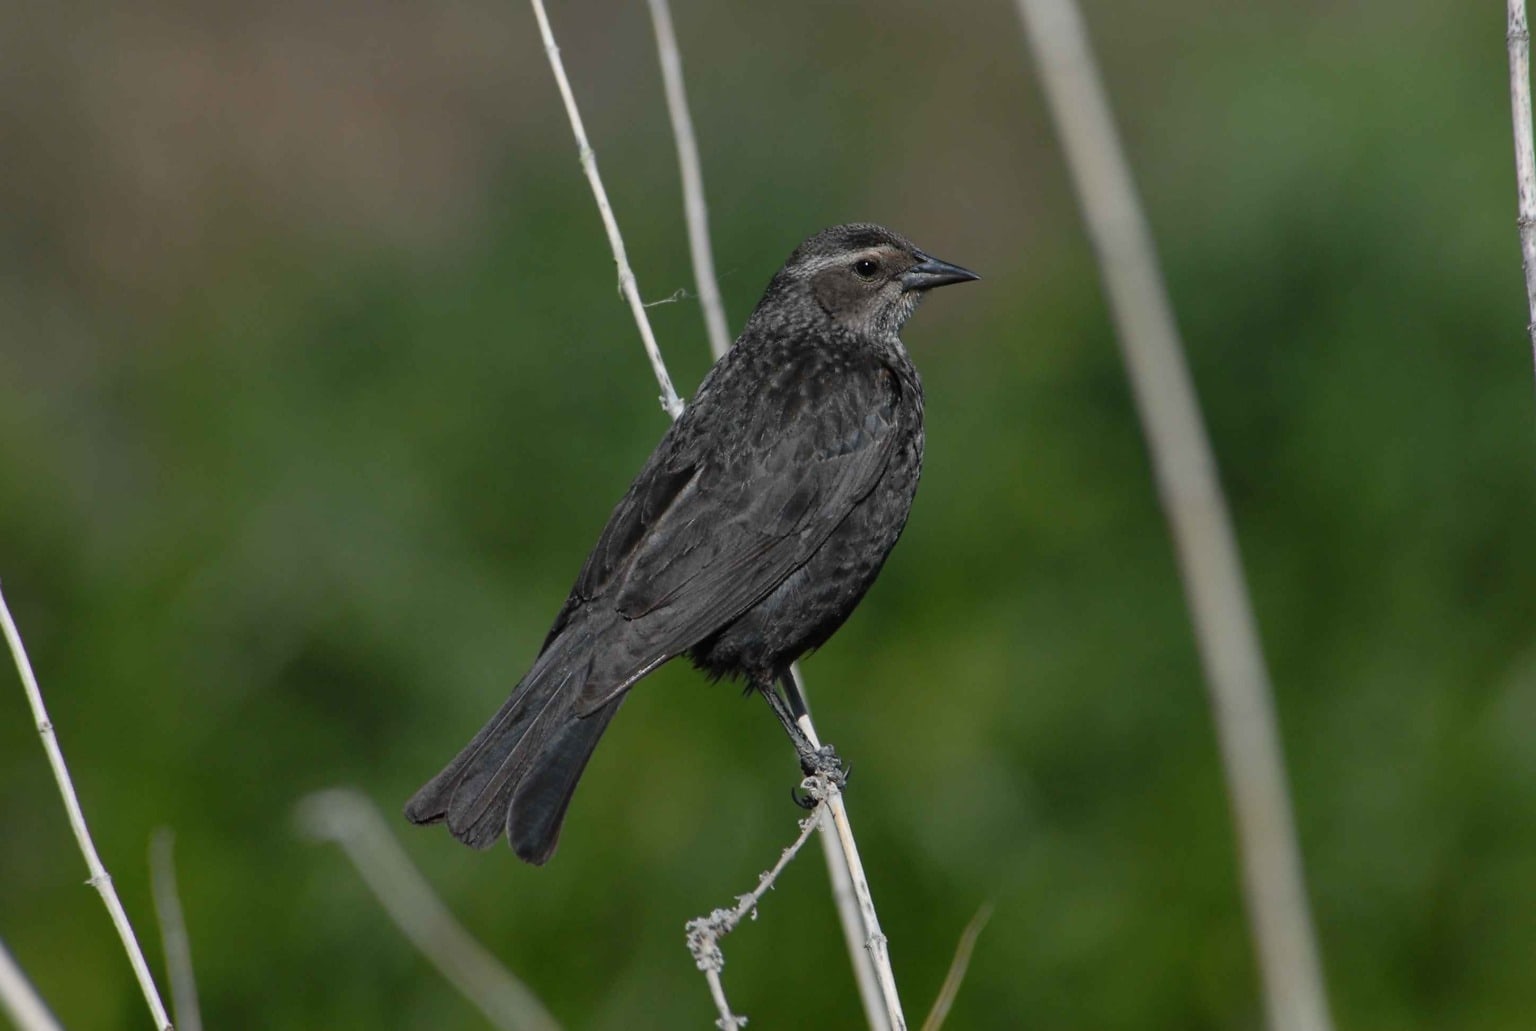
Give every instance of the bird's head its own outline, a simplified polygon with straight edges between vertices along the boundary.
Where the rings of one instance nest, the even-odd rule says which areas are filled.
[[[978,274],[930,256],[897,233],[876,224],[856,223],[827,228],[806,240],[792,254],[770,286],[767,297],[796,298],[810,303],[826,318],[857,335],[879,338],[895,335],[910,316],[925,293],[933,287],[979,279]]]

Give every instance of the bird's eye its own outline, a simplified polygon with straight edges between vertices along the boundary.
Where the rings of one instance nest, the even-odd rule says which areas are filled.
[[[864,279],[872,279],[879,269],[879,265],[874,259],[864,258],[854,262],[853,269],[855,274]]]

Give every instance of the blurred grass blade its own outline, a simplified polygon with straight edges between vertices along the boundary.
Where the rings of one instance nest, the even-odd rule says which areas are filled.
[[[1270,1031],[1328,1031],[1331,1025],[1306,892],[1271,689],[1233,528],[1149,227],[1135,189],[1079,9],[1073,0],[1016,0],[1097,259],[1173,543],[1206,680],[1237,835],[1250,927],[1259,961]]]
[[[170,987],[175,1023],[178,1031],[202,1031],[203,1026],[191,954],[190,943],[176,880],[174,856],[174,832],[169,828],[162,827],[152,837],[150,847],[151,889],[160,929]]]
[[[465,930],[415,867],[388,828],[374,803],[351,788],[335,788],[314,793],[301,800],[295,810],[299,827],[311,837],[337,843],[400,930],[435,967],[497,1027],[505,1031],[559,1031],[559,1026],[535,994]]]
[[[920,1031],[939,1031],[946,1019],[965,977],[976,941],[993,913],[993,904],[989,902],[983,904],[965,927],[958,941],[952,962],[933,1005]]]
[[[0,942],[0,1011],[6,1014],[20,1031],[60,1031],[60,1026],[2,942]]]

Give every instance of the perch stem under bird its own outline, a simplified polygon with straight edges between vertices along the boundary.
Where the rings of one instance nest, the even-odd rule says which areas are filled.
[[[836,753],[814,746],[796,726],[804,707],[788,674],[791,663],[830,638],[864,597],[905,526],[921,471],[924,441],[922,384],[898,333],[929,289],[980,277],[925,253],[899,234],[873,224],[849,224],[828,229],[805,240],[771,281],[737,341],[707,374],[694,400],[669,428],[609,520],[528,672],[496,714],[457,757],[408,802],[405,815],[415,823],[445,823],[456,839],[482,849],[504,834],[519,857],[539,865],[552,856],[572,796],[590,755],[632,686],[661,665],[683,654],[710,676],[738,678],[769,699],[795,744],[806,773],[836,770]]]

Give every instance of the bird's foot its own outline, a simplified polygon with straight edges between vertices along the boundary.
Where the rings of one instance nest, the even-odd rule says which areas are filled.
[[[832,745],[823,745],[819,748],[801,753],[800,760],[803,772],[808,776],[822,776],[828,778],[840,789],[845,786],[848,774],[847,768]]]
[[[845,765],[832,746],[824,745],[817,749],[806,749],[800,753],[801,767],[808,781],[819,780],[839,792],[846,787],[851,768]],[[806,794],[799,794],[792,788],[791,796],[797,805],[808,810],[814,809],[821,800],[823,792],[817,791],[815,786],[801,785]]]

